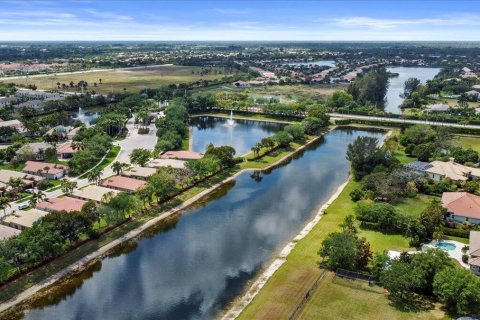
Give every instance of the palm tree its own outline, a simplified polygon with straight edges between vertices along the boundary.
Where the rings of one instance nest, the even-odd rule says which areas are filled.
[[[438,246],[439,241],[443,239],[444,235],[443,232],[439,231],[435,231],[433,234],[433,237],[437,244]]]
[[[103,174],[103,170],[98,167],[96,167],[94,168],[88,172],[87,177],[88,181],[93,183],[98,184],[100,183],[102,174]]]
[[[128,165],[127,163],[124,163],[117,161],[112,164],[112,170],[118,175],[125,169],[129,166]]]
[[[67,179],[63,179],[61,183],[61,188],[62,192],[63,192],[68,195],[69,193],[70,195],[77,186],[78,185],[77,182],[68,180]]]
[[[145,209],[149,203],[150,204],[152,199],[153,193],[153,189],[147,186],[139,190],[138,191],[136,195],[143,203]]]
[[[251,148],[251,152],[252,150],[255,158],[258,154],[260,150],[256,145],[252,147]]]
[[[46,194],[40,190],[36,191],[38,192],[33,192],[31,196],[30,203],[30,205],[34,207],[37,203],[46,199]]]
[[[81,141],[73,141],[71,144],[72,149],[75,150],[81,150],[85,149],[85,146],[83,142]]]
[[[106,193],[102,196],[101,201],[103,203],[109,203],[111,199],[115,197],[115,193],[112,191],[110,191]]]
[[[15,198],[18,194],[25,186],[26,185],[24,181],[20,178],[10,178],[8,182],[7,181],[7,185],[11,187],[12,198]]]
[[[11,207],[11,205],[8,198],[3,196],[1,197],[0,198],[0,209],[3,210],[4,214],[4,217],[6,214],[6,209],[7,207]]]

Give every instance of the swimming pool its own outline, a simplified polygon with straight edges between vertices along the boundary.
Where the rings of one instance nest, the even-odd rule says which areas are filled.
[[[451,251],[456,249],[456,245],[452,243],[445,242],[442,242],[438,243],[438,248],[439,248],[445,251]]]

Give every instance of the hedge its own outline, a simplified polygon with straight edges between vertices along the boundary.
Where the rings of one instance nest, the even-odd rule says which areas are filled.
[[[469,238],[470,232],[470,231],[445,227],[443,227],[445,226],[441,227],[441,230],[444,234],[445,235],[458,237],[463,238]]]

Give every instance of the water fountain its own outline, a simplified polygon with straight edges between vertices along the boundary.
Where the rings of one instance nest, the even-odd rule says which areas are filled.
[[[237,125],[236,124],[234,120],[233,119],[233,110],[231,110],[230,118],[227,121],[227,125],[232,127],[233,126]]]

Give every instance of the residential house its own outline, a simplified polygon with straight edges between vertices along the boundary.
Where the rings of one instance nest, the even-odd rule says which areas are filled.
[[[57,158],[60,159],[68,159],[73,157],[73,155],[79,150],[74,149],[72,146],[71,142],[66,142],[68,143],[63,144],[57,148]]]
[[[450,107],[448,104],[431,104],[426,106],[426,108],[430,111],[446,112],[447,111],[451,108]]]
[[[438,181],[444,178],[450,178],[454,182],[460,182],[469,180],[471,178],[480,179],[480,169],[468,167],[461,164],[456,163],[452,157],[449,162],[438,161],[434,161],[430,163],[433,166],[425,170],[429,178]]]
[[[203,154],[201,154],[196,152],[180,150],[178,151],[167,151],[160,155],[160,159],[172,159],[187,160],[185,161],[199,159],[203,158]]]
[[[426,173],[426,170],[431,168],[433,165],[427,162],[418,161],[414,161],[405,165],[404,167],[409,170],[417,173],[422,175]]]
[[[22,171],[26,173],[37,175],[50,179],[55,180],[59,179],[67,175],[69,168],[68,166],[53,163],[34,161],[27,161]]]
[[[16,211],[2,219],[1,223],[8,226],[22,231],[31,227],[37,221],[43,217],[48,214],[48,212],[41,210],[36,209],[32,209],[27,211],[22,210]]]
[[[181,160],[173,159],[154,159],[147,163],[148,168],[149,167],[155,168],[164,167],[169,167],[182,169],[185,168],[185,161]]]
[[[25,133],[26,131],[25,127],[23,125],[18,119],[13,119],[15,120],[1,121],[0,122],[0,127],[11,127],[16,129],[21,133]]]
[[[20,178],[24,183],[26,188],[34,186],[40,181],[44,179],[44,178],[38,176],[27,174],[23,172],[19,172],[5,169],[1,169],[0,172],[0,189],[7,190],[9,190],[8,184],[10,180],[11,179]]]
[[[0,225],[0,241],[8,239],[20,234],[21,231],[17,229],[12,228],[8,226],[2,225]]]
[[[146,180],[157,172],[157,168],[147,167],[135,167],[131,169],[122,173],[123,176],[137,178],[137,179]]]
[[[469,259],[468,263],[472,272],[477,275],[480,276],[480,231],[472,231],[470,232],[469,243]]]
[[[442,206],[447,209],[447,213],[446,220],[461,223],[465,221],[470,222],[476,224],[480,224],[480,196],[465,192],[444,192],[442,195]]]
[[[132,193],[137,191],[146,185],[146,181],[117,175],[118,176],[113,176],[108,178],[101,183],[102,186],[113,189],[123,191],[128,193]]]
[[[98,203],[100,203],[104,202],[105,196],[105,195],[110,193],[114,197],[122,191],[115,190],[108,188],[100,186],[94,185],[89,185],[85,187],[84,188],[75,190],[71,195],[71,197],[79,198],[79,199],[87,201],[92,200]]]
[[[44,210],[50,212],[54,212],[67,211],[65,212],[81,211],[82,208],[86,201],[79,199],[66,196],[65,197],[48,199],[48,200],[40,202],[36,204],[37,209]]]
[[[16,154],[17,158],[21,161],[34,160],[43,161],[46,157],[50,150],[52,150],[52,156],[56,152],[54,147],[52,145],[42,142],[36,142],[34,143],[29,143],[25,144],[17,150]]]

